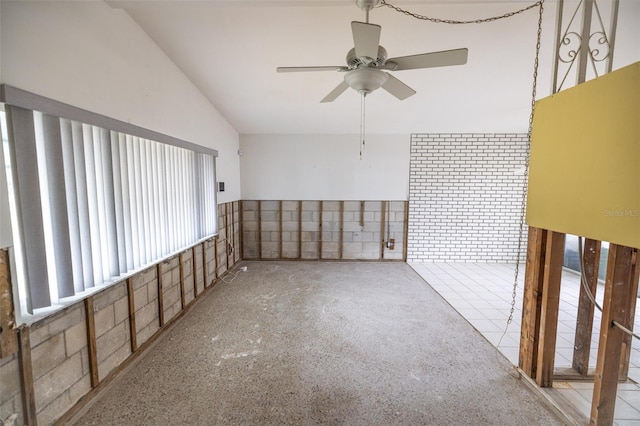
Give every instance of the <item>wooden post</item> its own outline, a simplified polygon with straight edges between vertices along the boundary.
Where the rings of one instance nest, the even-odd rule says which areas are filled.
[[[162,267],[162,263],[158,263],[157,268],[157,272],[158,294],[158,307],[159,327],[162,328],[165,323],[164,319],[163,288],[163,280]]]
[[[318,259],[321,260],[322,258],[322,247],[323,243],[322,238],[322,233],[323,211],[323,201],[319,201],[319,214],[318,235],[318,248],[317,246],[318,254]]]
[[[381,204],[381,230],[380,253],[380,259],[384,259],[385,245],[385,225],[387,201],[382,201]]]
[[[364,216],[365,208],[365,201],[361,201],[360,204],[360,226],[363,227],[365,226]]]
[[[257,217],[258,225],[258,259],[262,259],[262,218],[262,212],[261,201],[259,200],[257,201],[258,205]]]
[[[403,258],[406,263],[408,256],[408,250],[409,216],[409,201],[405,201],[404,216],[404,232],[403,239],[404,237],[403,246]]]
[[[591,412],[590,425],[609,425],[613,424],[614,413],[621,356],[624,333],[621,329],[613,325],[614,321],[624,325],[628,317],[627,311],[629,303],[626,299],[629,295],[629,289],[635,271],[632,265],[632,257],[634,249],[614,244],[610,244],[604,295],[602,318]]]
[[[302,209],[303,205],[302,201],[299,201],[298,206],[298,259],[302,259]]]
[[[135,315],[135,301],[134,296],[133,281],[131,277],[126,280],[128,299],[129,322],[130,336],[130,345],[132,353],[136,352],[138,348],[137,341],[136,320]]]
[[[207,241],[203,241],[201,247],[202,245],[202,255],[203,277],[203,289],[205,289],[209,286],[208,281],[207,263],[206,254],[206,247]]]
[[[196,248],[196,246],[192,246],[191,250],[192,254],[192,273],[193,281],[194,299],[198,297],[197,276],[197,272],[196,274],[197,269]]]
[[[542,296],[541,303],[540,328],[540,338],[538,344],[536,382],[541,387],[551,387],[553,383],[558,317],[560,294],[560,288],[564,254],[565,234],[548,230],[547,235]]]
[[[22,386],[22,401],[23,405],[24,421],[27,426],[37,426],[37,416],[33,376],[30,337],[30,330],[28,326],[20,327],[18,334],[19,354],[20,377]],[[95,387],[93,378],[95,378],[92,371],[91,380],[92,386]]]
[[[632,255],[631,272],[630,274],[631,278],[628,295],[626,298],[629,304],[628,305],[626,322],[621,324],[633,332],[634,326],[635,315],[637,300],[639,280],[640,278],[639,253],[638,249],[634,249]],[[623,336],[621,359],[620,365],[619,380],[627,380],[630,364],[631,350],[633,337],[630,335],[625,333]]]
[[[96,341],[95,321],[93,296],[89,296],[84,300],[87,332],[87,343],[89,363],[90,378],[92,389],[99,385],[99,378]]]
[[[230,252],[229,254],[230,247],[233,247],[232,240],[233,236],[230,236],[228,218],[228,203],[224,203],[224,216],[225,230],[226,244],[225,248],[226,258],[226,271],[229,271],[230,267]]]
[[[283,220],[282,215],[283,217],[283,202],[281,199],[279,202],[279,232],[278,247],[279,259],[283,259]]]
[[[241,260],[245,258],[244,240],[244,223],[243,214],[244,204],[242,200],[238,200],[239,230],[239,239],[240,251],[239,255]]]
[[[178,254],[179,268],[179,284],[180,288],[181,304],[181,309],[184,309],[186,305],[185,295],[184,278],[183,254],[182,252]]]
[[[343,246],[344,224],[344,201],[340,201],[340,214],[339,235],[339,259],[343,259]]]
[[[15,314],[14,309],[11,283],[10,278],[10,266],[9,254],[7,250],[1,249],[0,252],[0,359],[13,354],[18,350],[17,330],[15,327]]]
[[[572,366],[579,374],[586,376],[588,372],[594,313],[595,307],[588,296],[583,283],[581,283],[580,287],[575,336]],[[596,240],[586,239],[584,246],[582,265],[585,267],[583,273],[586,280],[586,284],[591,294],[595,297],[597,288],[601,247],[601,242]]]
[[[219,277],[219,273],[218,244],[218,237],[217,235],[214,239],[214,265],[215,269],[214,274],[214,278],[216,281]]]
[[[520,341],[519,364],[520,369],[531,378],[535,378],[537,371],[537,359],[540,328],[541,300],[543,285],[547,231],[539,228],[529,227],[528,234],[528,241],[524,287],[522,316]]]

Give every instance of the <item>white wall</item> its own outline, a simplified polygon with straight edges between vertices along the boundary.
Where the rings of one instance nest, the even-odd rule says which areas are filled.
[[[366,135],[363,160],[359,156],[359,135],[240,135],[240,146],[242,150],[241,163],[242,198],[249,200],[406,200],[408,192],[409,155],[410,135]]]
[[[218,194],[220,203],[240,198],[240,176],[237,152],[239,140],[238,133],[161,50],[124,11],[111,8],[102,1],[80,2],[3,2],[0,7],[0,47],[2,54],[0,69],[1,82],[47,97],[123,121],[218,150],[217,172],[218,180],[226,181],[226,192]],[[4,229],[0,229],[0,246],[6,246],[8,238]],[[5,190],[0,192],[0,198],[7,198]]]

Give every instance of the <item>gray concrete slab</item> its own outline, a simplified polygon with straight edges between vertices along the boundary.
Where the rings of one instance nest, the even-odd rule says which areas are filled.
[[[352,425],[500,425],[526,424],[551,425],[563,424],[518,377],[509,362],[405,263],[347,262],[243,262],[249,271],[239,273],[233,281],[218,283],[130,369],[104,390],[79,420],[78,425],[200,425],[327,424]]]

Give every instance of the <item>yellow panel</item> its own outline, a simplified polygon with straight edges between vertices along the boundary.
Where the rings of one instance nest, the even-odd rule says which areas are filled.
[[[639,62],[538,101],[533,125],[527,207],[527,222],[531,226],[582,236],[632,247],[640,248],[640,62]]]

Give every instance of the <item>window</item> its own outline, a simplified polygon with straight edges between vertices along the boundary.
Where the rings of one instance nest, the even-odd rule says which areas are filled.
[[[11,206],[20,313],[35,315],[62,306],[91,290],[120,280],[143,268],[214,235],[216,229],[215,151],[71,107],[9,87],[5,88],[7,142],[3,143]],[[40,102],[33,106],[32,98]]]

